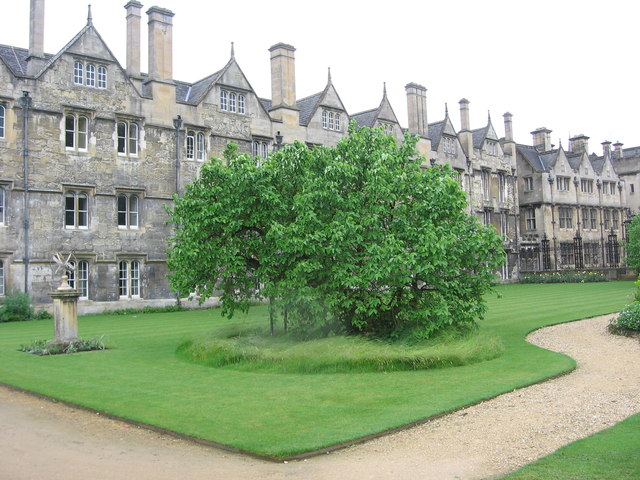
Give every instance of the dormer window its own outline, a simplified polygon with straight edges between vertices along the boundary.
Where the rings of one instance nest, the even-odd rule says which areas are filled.
[[[496,155],[496,142],[486,140],[486,150],[489,155]]]
[[[244,115],[246,112],[245,106],[246,104],[246,100],[244,95],[239,93],[226,90],[221,90],[220,95],[220,110]]]
[[[446,154],[450,154],[455,155],[457,152],[457,148],[455,139],[452,137],[444,136],[442,137],[443,145],[443,152]]]
[[[328,110],[322,110],[322,128],[335,131],[341,131],[341,117],[340,113],[335,112]]]
[[[393,134],[393,125],[388,123],[380,122],[379,127],[381,127],[384,134],[391,135]]]
[[[97,66],[91,63],[85,63],[81,61],[74,61],[74,83],[77,85],[84,85],[90,87],[101,89],[107,89],[107,68],[104,66]]]

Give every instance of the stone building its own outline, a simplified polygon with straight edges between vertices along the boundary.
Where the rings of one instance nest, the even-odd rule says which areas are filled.
[[[555,148],[550,142],[551,130],[540,128],[532,132],[533,146],[517,145],[517,163],[522,240],[520,255],[522,271],[569,269],[618,268],[621,264],[620,242],[624,239],[624,223],[628,215],[624,183],[614,167],[608,142],[605,142],[604,156],[588,155],[588,136],[580,135],[571,138],[568,151],[561,147]]]

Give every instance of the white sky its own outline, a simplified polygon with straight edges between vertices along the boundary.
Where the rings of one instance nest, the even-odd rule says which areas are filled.
[[[281,41],[296,47],[296,86],[298,99],[320,91],[326,86],[327,70],[330,66],[333,83],[350,114],[378,107],[386,81],[388,96],[402,126],[407,127],[405,85],[411,81],[427,87],[428,122],[442,120],[446,101],[455,127],[459,128],[459,99],[469,99],[472,129],[485,126],[489,110],[499,137],[504,134],[502,113],[512,112],[516,142],[531,144],[531,130],[544,126],[552,130],[552,143],[568,147],[568,137],[582,133],[590,137],[589,150],[601,154],[603,140],[620,141],[627,147],[640,145],[637,121],[640,105],[636,84],[640,66],[634,55],[640,43],[637,33],[640,5],[632,0],[591,1],[587,0],[537,0],[531,3],[514,0],[397,0],[393,1],[335,0],[312,1],[296,0],[245,0],[241,1],[157,0],[143,4],[142,70],[146,72],[146,11],[152,4],[173,10],[174,78],[192,82],[221,69],[229,59],[231,42],[235,43],[235,57],[259,97],[271,98],[269,47]],[[93,24],[123,66],[125,62],[125,0],[45,0],[45,52],[56,53],[86,24],[88,2],[92,4]],[[29,0],[16,0],[4,13],[0,43],[28,48]]]

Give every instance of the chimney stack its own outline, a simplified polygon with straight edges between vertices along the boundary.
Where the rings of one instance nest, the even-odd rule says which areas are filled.
[[[44,28],[45,4],[45,0],[30,0],[30,20],[29,43],[29,49],[27,61],[27,74],[32,76],[38,73],[44,64]]]
[[[460,109],[461,129],[458,135],[463,149],[467,157],[468,161],[471,161],[474,155],[473,144],[473,136],[470,127],[469,102],[465,97],[459,101]]]
[[[570,151],[576,153],[584,153],[584,152],[588,153],[588,143],[589,137],[582,134],[573,137],[569,139],[570,145]]]
[[[153,6],[146,12],[148,16],[148,71],[149,81],[161,81],[173,83],[172,40],[172,18],[175,14],[169,10],[155,6]]]
[[[127,23],[126,56],[126,67],[128,75],[134,77],[140,77],[141,53],[141,48],[140,44],[141,36],[141,8],[144,6],[139,2],[135,0],[130,0],[125,6],[127,13],[126,19]]]
[[[504,148],[505,152],[512,156],[515,162],[516,147],[513,134],[513,129],[512,120],[513,116],[510,112],[506,112],[503,116],[504,120],[505,135],[504,140]]]
[[[296,107],[295,63],[295,48],[289,44],[279,43],[270,47],[271,69],[272,101],[271,115],[274,120],[280,121],[292,128],[297,128],[299,125],[299,112]]]
[[[545,127],[541,127],[531,132],[533,139],[533,145],[538,151],[543,152],[550,151],[552,148],[551,143],[551,139],[550,134],[553,132]]]
[[[408,125],[409,133],[425,138],[428,137],[427,107],[426,98],[426,88],[416,83],[408,83],[405,87],[407,98],[408,120]]]
[[[620,159],[624,158],[623,157],[623,151],[622,149],[623,143],[622,143],[618,141],[617,142],[613,144],[615,154],[615,158]]]
[[[611,158],[611,148],[612,142],[608,141],[605,141],[601,143],[603,147],[603,156],[606,158]]]
[[[469,102],[465,97],[459,101],[460,107],[461,127],[461,131],[470,131]]]

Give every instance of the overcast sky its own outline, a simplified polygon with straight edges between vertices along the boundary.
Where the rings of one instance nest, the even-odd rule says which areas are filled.
[[[568,147],[568,137],[583,133],[590,137],[589,150],[601,154],[603,140],[620,141],[627,147],[640,145],[638,119],[640,101],[636,85],[640,68],[637,57],[640,4],[630,0],[589,1],[579,0],[538,0],[528,3],[512,0],[396,1],[324,0],[320,2],[296,0],[246,0],[241,1],[154,0],[143,5],[142,70],[146,72],[146,11],[152,4],[173,10],[174,78],[191,83],[220,69],[229,59],[231,42],[235,43],[235,57],[258,96],[271,98],[269,47],[281,41],[296,47],[296,86],[298,99],[319,92],[325,87],[330,66],[333,83],[350,115],[379,106],[385,81],[389,98],[401,125],[407,127],[405,85],[411,81],[427,87],[428,121],[443,120],[446,102],[455,127],[460,128],[459,99],[469,99],[472,129],[486,125],[489,110],[498,135],[504,135],[503,112],[512,112],[516,142],[531,144],[531,131],[543,126],[552,130],[552,143]],[[86,24],[88,2],[92,4],[93,24],[122,65],[126,65],[125,50],[125,0],[45,0],[45,52],[56,53]],[[5,8],[0,43],[28,48],[29,0],[16,0],[11,9]]]

